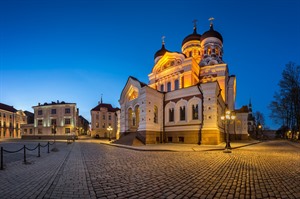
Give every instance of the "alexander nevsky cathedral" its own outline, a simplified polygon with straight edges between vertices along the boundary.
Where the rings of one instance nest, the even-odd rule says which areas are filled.
[[[239,140],[248,139],[248,134],[249,114],[251,114],[251,107],[244,106],[239,109],[235,109],[236,88],[236,76],[229,73],[228,65],[223,61],[223,38],[221,34],[215,30],[211,19],[210,28],[202,34],[198,34],[196,23],[194,23],[193,33],[185,37],[182,42],[181,48],[181,52],[174,52],[168,49],[163,39],[161,48],[154,54],[154,64],[151,72],[148,76],[149,80],[148,84],[144,83],[133,77],[129,77],[125,86],[122,91],[119,101],[121,109],[119,116],[118,130],[120,137],[135,133],[137,138],[145,144],[166,143],[217,144],[225,141],[225,133],[229,132],[229,136],[231,140]],[[235,114],[235,120],[229,123],[225,123],[221,118],[228,110]]]

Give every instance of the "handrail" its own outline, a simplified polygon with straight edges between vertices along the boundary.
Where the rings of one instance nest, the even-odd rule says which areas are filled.
[[[4,165],[4,159],[3,161],[4,157],[3,159],[4,156],[4,152],[9,153],[17,153],[23,150],[23,159],[24,157],[23,161],[26,165],[27,162],[26,159],[26,150],[30,151],[34,151],[34,150],[38,149],[38,156],[36,157],[40,157],[40,147],[47,147],[47,153],[50,153],[49,146],[54,144],[56,142],[51,143],[48,141],[46,145],[41,145],[39,142],[37,146],[33,148],[29,148],[25,145],[21,148],[19,150],[11,151],[7,150],[2,147],[1,146],[0,157],[0,170],[3,170],[4,168],[3,163]]]

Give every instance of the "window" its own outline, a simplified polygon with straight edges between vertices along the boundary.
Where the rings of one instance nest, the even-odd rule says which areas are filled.
[[[181,88],[184,88],[184,77],[182,75],[181,80]]]
[[[70,114],[70,108],[65,108],[65,114]]]
[[[105,128],[106,124],[105,126],[105,123],[103,123],[102,128]]]
[[[179,137],[179,141],[180,143],[184,143],[184,137]]]
[[[44,120],[38,120],[38,125],[42,125],[43,121]]]
[[[198,119],[198,104],[194,105],[192,105],[192,119],[194,120]]]
[[[170,92],[171,90],[171,82],[168,82],[167,85],[167,91]]]
[[[0,118],[1,116],[1,111],[0,113]]]
[[[70,122],[70,118],[65,118],[65,125],[68,124],[72,123]]]
[[[174,85],[175,83],[175,90],[178,90],[179,88],[179,80],[175,80]]]
[[[96,122],[96,128],[99,128],[99,124],[100,123]]]
[[[42,115],[43,113],[43,111],[42,110],[38,110],[38,115]]]
[[[27,129],[24,129],[24,134],[27,134]]]
[[[103,120],[105,120],[105,115],[103,115]]]
[[[70,133],[70,128],[65,128],[65,133],[68,134]]]
[[[168,137],[168,142],[172,142],[172,137]]]
[[[29,132],[31,135],[33,133],[32,129],[30,129]]]
[[[51,125],[56,125],[57,123],[56,124],[56,119],[51,119]]]
[[[160,86],[160,91],[162,91],[163,93],[164,89],[164,85],[162,83]]]
[[[6,116],[4,112],[3,115],[4,119]]]
[[[134,112],[132,112],[132,126],[135,126],[136,124],[136,116]]]
[[[183,107],[180,107],[180,121],[185,121],[185,106],[181,106]]]
[[[189,57],[193,56],[192,55],[192,51],[189,51]]]
[[[170,108],[169,111],[169,122],[174,122],[174,108]]]
[[[51,109],[51,114],[56,114],[56,109]]]
[[[111,120],[111,115],[109,115],[108,119]]]
[[[158,123],[158,110],[157,106],[154,106],[154,121],[153,119],[154,123]]]

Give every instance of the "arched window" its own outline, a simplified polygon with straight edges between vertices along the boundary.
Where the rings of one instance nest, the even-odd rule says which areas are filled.
[[[162,91],[163,93],[164,89],[164,85],[162,83],[160,86],[160,91]]]
[[[194,105],[192,105],[192,118],[193,120],[197,120],[198,118],[198,104]]]
[[[209,52],[206,54],[211,55],[211,48],[209,46],[207,50]]]
[[[135,112],[132,112],[132,126],[136,126],[136,117]]]
[[[174,108],[170,108],[169,111],[169,122],[174,122]]]
[[[178,90],[179,88],[179,80],[177,78],[174,83],[175,85],[175,90]]]
[[[180,109],[180,121],[185,121],[185,106],[181,106]]]
[[[157,106],[154,106],[154,120],[153,118],[154,123],[158,123],[158,110]]]
[[[171,90],[171,82],[168,82],[167,85],[167,91],[170,92]]]

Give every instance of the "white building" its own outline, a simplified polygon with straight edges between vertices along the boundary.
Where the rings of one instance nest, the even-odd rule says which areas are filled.
[[[39,103],[37,106],[33,106],[34,112],[34,125],[33,132],[24,132],[24,137],[33,136],[37,136],[41,138],[47,138],[54,135],[58,137],[65,137],[71,135],[77,135],[77,128],[78,110],[75,103],[67,103],[63,101],[57,102],[46,103],[42,104]]]
[[[220,119],[226,110],[235,111],[236,83],[236,77],[229,74],[228,66],[223,60],[223,39],[220,33],[214,30],[212,22],[209,30],[201,35],[197,33],[197,28],[195,23],[193,33],[184,38],[181,48],[181,52],[174,52],[167,50],[163,40],[161,49],[156,52],[154,58],[154,65],[149,76],[149,83],[146,84],[133,77],[129,77],[119,100],[121,108],[119,129],[121,136],[130,133],[136,133],[138,139],[147,144],[167,142],[181,143],[218,144],[224,141],[225,126]],[[247,121],[238,111],[236,114],[238,124],[238,128],[234,123],[230,125],[230,135],[237,135],[241,139],[248,139],[247,125]]]

